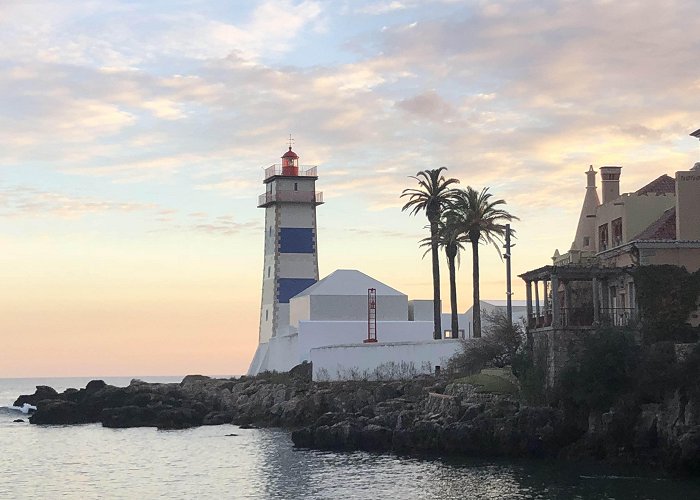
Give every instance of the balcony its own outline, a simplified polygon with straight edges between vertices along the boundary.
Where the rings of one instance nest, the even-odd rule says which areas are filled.
[[[301,165],[297,167],[284,167],[279,164],[275,164],[265,169],[264,178],[264,182],[266,182],[270,179],[277,176],[292,177],[310,177],[317,178],[317,166]]]
[[[265,193],[259,196],[258,207],[262,208],[278,202],[297,203],[313,203],[315,206],[323,204],[323,192],[283,190],[279,190],[274,193]]]

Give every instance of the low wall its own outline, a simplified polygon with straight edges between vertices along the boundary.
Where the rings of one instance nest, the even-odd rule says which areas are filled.
[[[362,344],[367,337],[367,321],[300,321],[298,335],[298,351],[299,363],[305,360],[310,360],[310,352],[313,348],[345,344]],[[379,321],[377,325],[377,339],[382,342],[427,341],[432,340],[433,323],[426,321]]]
[[[444,367],[448,359],[461,349],[461,341],[457,339],[451,340],[434,340],[410,342],[384,342],[361,344],[347,344],[313,348],[310,352],[310,359],[313,365],[313,381],[354,380],[362,379],[375,380],[400,379],[433,372],[436,366]]]

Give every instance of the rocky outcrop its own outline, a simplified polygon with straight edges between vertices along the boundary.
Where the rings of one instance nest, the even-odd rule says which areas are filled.
[[[574,441],[581,434],[568,426],[561,412],[550,408],[525,407],[513,398],[476,393],[471,385],[455,384],[431,387],[420,397],[411,399],[401,397],[387,400],[371,408],[350,414],[326,414],[312,425],[291,433],[296,446],[331,449],[389,450],[402,453],[431,453],[488,456],[534,457],[555,456],[562,447]]]
[[[590,414],[587,419],[566,409],[526,405],[514,396],[484,393],[469,384],[453,383],[427,376],[405,381],[312,383],[302,368],[294,374],[266,374],[254,378],[216,379],[198,375],[185,377],[180,383],[154,384],[133,380],[128,387],[114,387],[99,381],[91,381],[83,390],[69,389],[60,394],[42,385],[33,395],[20,396],[14,405],[33,404],[38,408],[29,418],[32,424],[64,424],[100,423],[106,427],[155,427],[161,429],[179,429],[202,425],[237,424],[243,428],[272,426],[290,428],[295,446],[328,449],[386,451],[399,453],[523,457],[559,457],[573,460],[592,459],[662,466],[674,472],[700,475],[700,397],[697,389],[672,391],[663,402]]]

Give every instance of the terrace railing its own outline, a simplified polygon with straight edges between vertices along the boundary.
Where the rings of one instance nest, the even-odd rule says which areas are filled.
[[[602,308],[600,312],[601,323],[613,326],[619,326],[621,327],[628,326],[636,322],[638,318],[637,310],[633,308]]]

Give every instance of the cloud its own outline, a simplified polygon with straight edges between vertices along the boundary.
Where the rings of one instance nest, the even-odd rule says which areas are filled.
[[[43,217],[78,218],[86,215],[110,212],[136,212],[156,209],[157,205],[131,202],[120,202],[100,200],[91,197],[71,196],[63,193],[46,191],[24,186],[9,186],[0,188],[0,217]]]

